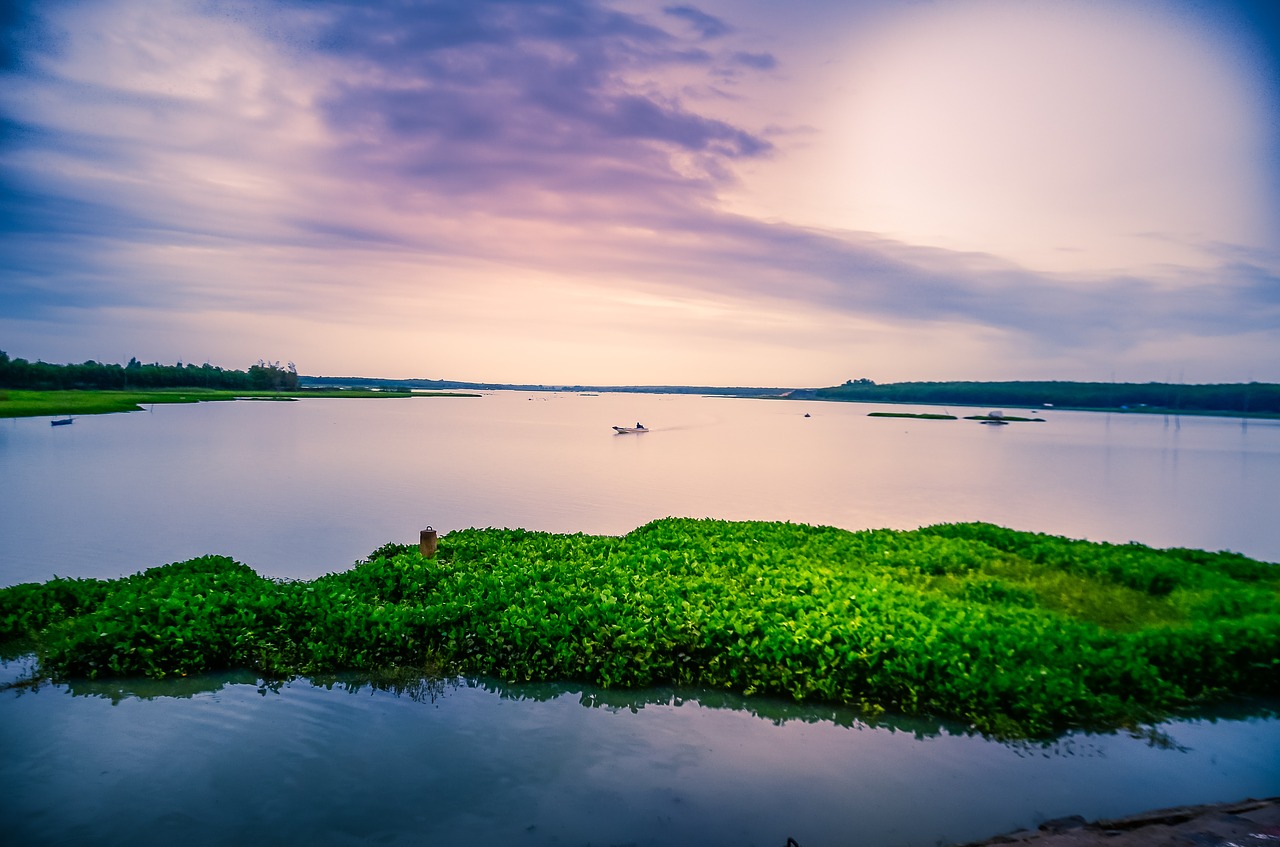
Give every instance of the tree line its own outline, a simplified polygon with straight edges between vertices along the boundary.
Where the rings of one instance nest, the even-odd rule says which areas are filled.
[[[1049,381],[1035,382],[905,382],[879,385],[868,379],[848,380],[843,385],[815,390],[812,395],[819,399],[876,402],[1036,407],[1055,406],[1079,409],[1126,409],[1138,411],[1199,412],[1226,412],[1240,414],[1280,414],[1280,384],[1254,382],[1226,384],[1115,383]]]
[[[54,364],[11,357],[0,350],[0,388],[34,390],[70,390],[77,389],[122,390],[166,388],[208,388],[234,390],[297,390],[300,383],[296,367],[292,361],[283,366],[277,361],[260,360],[246,370],[225,369],[206,363],[199,365],[177,363],[173,365],[144,364],[132,357],[126,365],[89,360],[79,364]]]

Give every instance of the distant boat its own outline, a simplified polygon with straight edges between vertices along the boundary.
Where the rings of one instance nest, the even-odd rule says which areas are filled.
[[[617,434],[644,433],[648,432],[649,430],[638,422],[635,427],[626,427],[614,426],[612,427]]]
[[[73,422],[73,418],[68,417],[61,419],[54,419],[50,421],[51,426],[59,426],[68,425]]]

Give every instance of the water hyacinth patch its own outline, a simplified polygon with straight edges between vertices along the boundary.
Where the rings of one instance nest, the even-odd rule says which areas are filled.
[[[49,676],[169,676],[237,666],[273,677],[410,668],[431,672],[492,675],[509,681],[576,680],[615,688],[678,684],[856,705],[871,716],[883,710],[963,719],[980,731],[1003,736],[1042,736],[1074,727],[1128,726],[1237,694],[1280,694],[1280,574],[1275,566],[1231,554],[1090,543],[978,524],[948,524],[911,531],[851,531],[786,523],[664,519],[618,537],[492,529],[465,529],[442,536],[437,557],[426,560],[408,545],[387,544],[349,570],[304,582],[269,580],[226,558],[207,557],[148,570],[120,580],[59,580],[0,589],[0,637],[30,639]]]

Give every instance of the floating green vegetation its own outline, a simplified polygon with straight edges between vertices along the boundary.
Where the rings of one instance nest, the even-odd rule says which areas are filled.
[[[904,418],[934,420],[957,420],[956,416],[947,414],[929,413],[907,413],[885,412],[872,412],[867,415],[871,417],[896,418]]]
[[[49,391],[15,390],[0,392],[0,418],[14,417],[66,415],[85,415],[137,411],[150,405],[242,400],[289,400],[301,398],[396,398],[433,396],[476,397],[481,395],[456,392],[414,392],[347,389],[302,389],[290,391],[244,391],[198,388],[180,388],[143,391],[85,390],[53,390]]]
[[[211,556],[159,567],[119,580],[62,579],[0,589],[0,638],[30,638],[42,673],[56,678],[183,675],[223,668],[246,668],[268,677],[425,668],[495,676],[508,681],[580,681],[615,688],[675,684],[853,705],[871,717],[883,711],[961,719],[981,732],[1006,737],[1045,736],[1073,727],[1131,726],[1237,695],[1280,694],[1280,568],[1233,554],[1081,542],[978,523],[941,525],[908,532],[843,530],[792,524],[664,518],[620,538],[491,529],[453,531],[441,538],[438,557],[426,560],[408,545],[386,545],[349,570],[304,582],[272,581],[227,558]]]
[[[1045,422],[1045,418],[1031,417],[1025,417],[1006,415],[976,415],[974,416],[966,416],[965,420],[971,420],[1008,423],[1009,422]]]

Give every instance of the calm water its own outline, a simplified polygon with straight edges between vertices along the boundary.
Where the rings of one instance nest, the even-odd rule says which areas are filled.
[[[207,553],[228,554],[270,576],[309,577],[344,568],[387,540],[416,541],[422,527],[517,526],[548,531],[620,534],[667,515],[785,520],[850,528],[909,528],[946,521],[985,520],[1016,528],[1099,540],[1233,550],[1268,561],[1280,561],[1280,422],[1048,412],[1045,422],[992,427],[970,422],[868,418],[872,406],[672,396],[507,393],[470,399],[322,400],[159,406],[149,412],[78,418],[72,426],[51,428],[47,419],[0,420],[0,585],[62,576],[114,576]],[[644,435],[614,435],[610,426],[640,421],[654,430]]]
[[[16,844],[291,844],[782,845],[790,835],[805,846],[920,847],[983,837],[1063,815],[1110,816],[1161,806],[1280,794],[1280,720],[1241,715],[1165,724],[1158,742],[1126,735],[1071,735],[1047,747],[1001,745],[922,721],[868,727],[853,714],[694,691],[602,692],[577,686],[503,686],[476,679],[400,695],[358,686],[316,686],[300,680],[274,691],[235,675],[169,683],[77,684],[0,692],[0,818]],[[664,515],[781,519],[865,529],[972,520],[1100,540],[1232,550],[1280,562],[1280,517],[1273,489],[1280,476],[1280,427],[1273,423],[1048,412],[1046,423],[1006,426],[867,418],[868,406],[677,397],[498,394],[476,399],[207,404],[77,419],[73,427],[49,428],[47,418],[0,422],[0,584],[67,576],[112,576],[209,552],[230,554],[269,575],[307,577],[342,568],[387,540],[416,541],[418,529],[493,525],[619,534]],[[614,436],[608,427],[640,420],[653,429],[643,436]],[[9,663],[4,678],[18,677],[22,663]]]
[[[1070,736],[1047,746],[995,744],[922,721],[874,728],[839,710],[818,713],[783,704],[696,692],[648,691],[638,695],[556,686],[505,686],[475,681],[413,696],[295,682],[273,692],[242,678],[222,677],[168,684],[83,684],[1,696],[0,814],[12,844],[195,845],[255,844],[684,845],[781,847],[789,835],[805,847],[931,845],[977,839],[1072,813],[1109,817],[1152,807],[1275,794],[1280,783],[1280,721],[1225,719],[1167,724],[1162,745],[1124,735]]]

